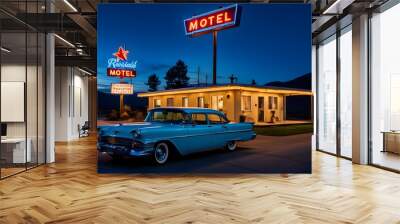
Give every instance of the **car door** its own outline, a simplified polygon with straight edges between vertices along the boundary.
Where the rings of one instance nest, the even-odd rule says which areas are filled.
[[[207,117],[205,113],[193,113],[189,116],[191,116],[191,124],[186,125],[186,130],[187,128],[186,134],[184,151],[183,154],[189,154],[197,152],[203,151],[211,147],[212,147],[212,143],[209,141],[212,136],[211,135],[209,126],[207,121]]]
[[[227,140],[226,137],[227,126],[225,121],[221,116],[220,114],[214,113],[209,113],[207,115],[209,131],[211,133],[212,137],[210,140],[212,145],[211,149],[220,148],[225,146]]]

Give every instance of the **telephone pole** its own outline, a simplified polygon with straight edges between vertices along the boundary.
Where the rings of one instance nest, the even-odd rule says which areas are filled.
[[[236,82],[237,82],[237,77],[235,75],[231,74],[231,76],[227,77],[230,79],[230,83],[233,84]]]
[[[200,85],[200,66],[198,66],[197,75],[197,83],[199,87]]]

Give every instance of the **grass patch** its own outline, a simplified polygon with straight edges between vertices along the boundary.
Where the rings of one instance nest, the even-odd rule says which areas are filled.
[[[257,134],[257,135],[276,136],[286,136],[300,134],[308,133],[312,133],[313,131],[313,124],[296,124],[294,125],[287,125],[267,126],[256,126],[255,125],[254,130]]]

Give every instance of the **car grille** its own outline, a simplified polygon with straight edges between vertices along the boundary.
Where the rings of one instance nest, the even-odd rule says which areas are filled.
[[[131,139],[115,137],[101,137],[100,141],[103,143],[117,145],[130,146],[132,142],[132,140]]]

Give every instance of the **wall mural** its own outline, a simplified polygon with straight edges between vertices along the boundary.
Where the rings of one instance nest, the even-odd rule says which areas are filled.
[[[98,122],[98,172],[103,173],[311,173],[311,98],[311,9],[309,5],[299,4],[234,4],[220,3],[198,4],[100,4],[98,8]]]

